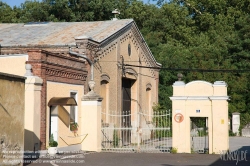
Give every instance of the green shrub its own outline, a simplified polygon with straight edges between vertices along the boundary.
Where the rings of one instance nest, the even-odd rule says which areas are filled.
[[[172,126],[170,110],[167,110],[158,103],[159,104],[154,104],[153,109],[154,114],[153,118],[153,122],[155,126],[155,127],[160,128],[170,128],[168,129],[158,130],[154,132],[154,134],[155,138],[159,138],[159,139],[163,137],[172,137],[172,129],[171,131]]]
[[[178,151],[178,149],[174,147],[173,146],[170,152],[173,154],[176,154]]]
[[[198,134],[200,137],[207,136],[208,135],[205,129],[204,127],[204,130],[199,131],[198,129]]]
[[[232,130],[229,130],[229,136],[236,136],[236,133],[233,133]]]
[[[58,145],[57,141],[54,140],[53,134],[51,134],[49,141],[49,146],[52,147],[57,147]]]
[[[113,135],[113,145],[114,147],[118,147],[119,145],[119,139],[118,134],[116,130],[114,130]]]
[[[78,124],[75,122],[74,122],[70,124],[70,131],[77,131],[78,129]]]
[[[191,148],[191,154],[194,154],[195,152],[193,148]]]

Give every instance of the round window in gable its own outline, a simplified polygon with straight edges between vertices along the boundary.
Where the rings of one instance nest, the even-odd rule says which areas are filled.
[[[131,46],[132,45],[128,44],[128,55],[131,56]]]

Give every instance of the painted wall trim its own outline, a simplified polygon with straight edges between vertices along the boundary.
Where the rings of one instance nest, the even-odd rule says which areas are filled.
[[[170,100],[229,100],[229,96],[173,96],[175,97],[170,97]]]
[[[7,55],[1,55],[0,58],[12,58],[23,57],[23,55],[26,59],[27,62],[28,60],[28,54],[11,54]]]
[[[211,100],[230,100],[229,97],[230,96],[212,96],[208,98]]]
[[[82,101],[82,105],[97,105],[97,106],[101,105],[101,102],[99,101]]]
[[[198,81],[192,81],[186,84],[186,86],[196,83],[202,83],[212,86],[214,85],[209,82],[200,80],[196,80]]]
[[[47,81],[48,83],[61,84],[69,85],[74,86],[83,86],[84,88],[84,85],[79,84],[75,84],[71,83],[73,84],[68,83],[64,83],[51,81]]]

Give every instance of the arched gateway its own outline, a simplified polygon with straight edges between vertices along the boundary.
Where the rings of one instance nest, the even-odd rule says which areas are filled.
[[[215,153],[219,153],[222,151],[229,149],[228,124],[228,107],[227,84],[223,81],[217,81],[212,84],[208,82],[202,81],[193,81],[186,84],[182,81],[176,81],[173,85],[173,96],[169,98],[172,100],[172,127],[173,131],[172,140],[172,147],[177,148],[178,153],[190,153],[195,147],[193,143],[203,144],[203,149],[197,149],[205,152],[207,149],[210,154]],[[198,123],[203,127],[205,125],[203,134],[201,134],[203,129],[199,126],[192,123],[196,119],[203,119],[205,120]],[[198,135],[200,140],[194,139],[194,135]],[[193,125],[197,127],[195,131]]]

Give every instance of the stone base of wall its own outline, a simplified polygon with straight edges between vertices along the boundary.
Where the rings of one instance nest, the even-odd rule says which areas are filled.
[[[0,138],[0,163],[4,165],[22,165],[21,161],[23,160],[22,148],[21,147],[19,144],[11,141],[10,140],[8,137],[9,136],[1,135]]]

